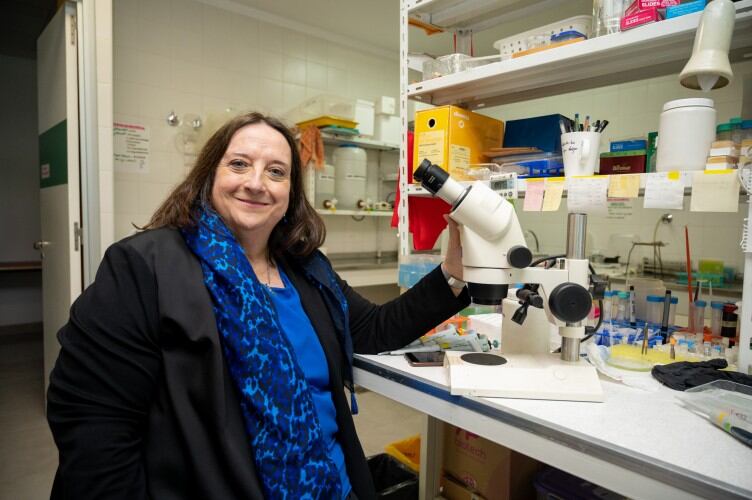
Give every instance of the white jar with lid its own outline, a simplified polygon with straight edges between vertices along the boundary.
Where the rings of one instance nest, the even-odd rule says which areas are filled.
[[[657,149],[656,171],[689,170],[704,170],[708,154],[715,136],[716,113],[712,99],[702,98],[691,98],[670,101],[664,104],[660,118]]]
[[[336,197],[338,201],[337,208],[354,210],[360,208],[358,204],[366,199],[367,154],[364,149],[351,144],[346,144],[339,147],[334,151],[333,156],[336,172],[335,187]]]

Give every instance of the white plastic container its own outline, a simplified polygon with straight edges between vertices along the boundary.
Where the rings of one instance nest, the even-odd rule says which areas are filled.
[[[338,147],[333,153],[335,169],[336,169],[335,190],[337,201],[337,208],[341,209],[352,210],[359,209],[358,203],[366,200],[367,155],[365,149],[352,145],[347,144]]]
[[[398,113],[396,113],[396,98],[389,96],[381,96],[376,100],[375,109],[375,113],[378,114],[394,115]]]
[[[350,121],[355,121],[355,100],[334,95],[322,94],[304,101],[299,105],[292,109],[285,115],[285,119],[292,123],[298,123],[318,118],[324,116],[329,116]]]
[[[588,15],[582,15],[569,18],[559,21],[498,40],[493,43],[493,47],[499,51],[502,60],[509,59],[516,53],[524,51],[532,47],[528,46],[528,38],[540,35],[547,38],[565,31],[577,31],[589,38],[591,37],[592,20],[592,16]]]
[[[664,104],[660,118],[657,149],[656,171],[661,172],[677,170],[689,171],[696,170],[704,170],[708,153],[715,138],[716,113],[712,99],[702,98],[690,98],[671,101]]]
[[[321,208],[330,209],[335,208],[337,203],[335,194],[336,170],[335,166],[330,164],[325,164],[324,169],[315,171],[315,200],[316,208]]]
[[[375,102],[361,99],[357,99],[355,102],[355,120],[357,123],[357,128],[360,134],[361,135],[370,137],[374,135],[374,126],[375,114],[374,103]]]
[[[401,131],[401,121],[399,116],[381,114],[377,114],[375,120],[375,128],[374,139],[381,142],[398,147],[400,143]]]

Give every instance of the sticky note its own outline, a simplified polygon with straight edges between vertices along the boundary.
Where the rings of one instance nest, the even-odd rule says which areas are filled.
[[[675,209],[683,209],[684,188],[684,184],[678,172],[660,172],[646,174],[646,184],[644,196],[644,208]]]
[[[523,209],[525,211],[540,211],[543,202],[544,188],[544,182],[540,179],[529,179],[526,183],[526,188]]]
[[[634,174],[632,175],[613,175],[609,176],[608,198],[635,198],[639,196],[640,180],[640,174]]]
[[[567,205],[569,213],[580,213],[594,215],[606,215],[608,211],[607,194],[609,182],[608,176],[596,176],[592,177],[573,177],[567,179],[567,190],[568,194]]]
[[[693,173],[692,192],[690,204],[690,212],[738,212],[740,184],[737,174],[738,170],[719,170],[717,171],[700,171]]]
[[[546,178],[544,184],[544,196],[543,200],[542,211],[556,211],[559,209],[565,185],[565,178],[558,177],[560,178]]]

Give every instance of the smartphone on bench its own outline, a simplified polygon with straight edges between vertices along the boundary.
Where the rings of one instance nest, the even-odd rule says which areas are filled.
[[[444,362],[444,352],[440,351],[435,351],[433,352],[416,352],[406,353],[405,357],[410,365],[418,367],[423,366],[442,366]]]

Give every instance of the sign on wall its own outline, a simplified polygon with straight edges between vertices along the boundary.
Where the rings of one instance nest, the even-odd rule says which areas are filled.
[[[113,125],[113,131],[114,169],[121,172],[142,173],[147,173],[149,169],[150,139],[149,128],[139,124],[132,124],[116,122]]]

